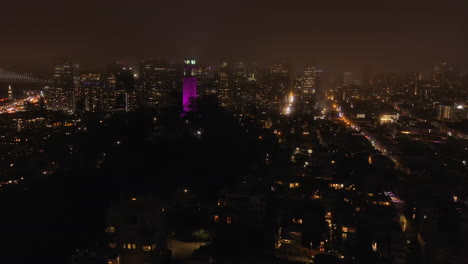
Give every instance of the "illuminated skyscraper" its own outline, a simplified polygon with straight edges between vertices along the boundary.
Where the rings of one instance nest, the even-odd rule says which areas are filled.
[[[228,106],[230,101],[230,92],[229,81],[228,64],[227,60],[224,60],[221,64],[219,68],[218,85],[218,98],[222,106]]]
[[[409,93],[416,95],[417,95],[421,94],[421,90],[420,87],[422,79],[422,74],[419,72],[409,72],[407,73],[406,73],[402,87],[404,90],[405,88],[404,93],[408,94]]]
[[[344,85],[351,84],[353,80],[352,79],[352,73],[350,72],[345,72],[344,74],[343,83]]]
[[[83,110],[90,111],[96,111],[102,109],[102,99],[103,81],[104,83],[103,76],[99,73],[82,73],[80,76],[80,91],[82,103]]]
[[[250,100],[251,92],[251,85],[248,84],[249,80],[248,75],[251,81],[255,81],[255,70],[249,67],[249,73],[247,73],[248,67],[246,63],[236,58],[227,58],[222,61],[220,66],[217,80],[218,84],[218,98],[222,106],[228,106],[237,109],[242,108]]]
[[[171,93],[177,90],[180,77],[177,67],[159,58],[148,58],[140,61],[139,87],[143,95],[145,102],[146,103],[153,106],[160,106],[169,101]]]
[[[302,92],[304,99],[309,98],[316,92],[316,71],[315,67],[311,66],[306,66],[304,72],[303,83],[302,87],[303,91]]]
[[[321,70],[319,70],[314,66],[305,66],[304,73],[301,82],[299,94],[303,113],[311,113],[317,100],[316,100],[320,83],[320,74]]]
[[[207,65],[202,65],[198,64],[197,67],[197,92],[198,96],[217,95],[218,91],[218,87],[215,83],[214,75],[214,71],[212,67]]]
[[[269,102],[269,108],[272,110],[279,110],[280,104],[283,100],[287,98],[292,89],[291,76],[289,67],[286,62],[279,62],[281,63],[270,64],[268,67],[268,72],[266,78],[265,87],[263,92],[266,97],[266,101]]]
[[[75,86],[75,80],[77,76],[78,65],[73,65],[71,58],[64,58],[62,59],[56,59],[54,65],[54,73],[53,71],[54,85],[55,87],[60,88],[67,90],[74,90]]]
[[[437,88],[442,86],[444,72],[447,67],[447,64],[445,63],[441,63],[434,66],[433,69],[432,75],[433,87],[437,87]]]
[[[105,86],[103,90],[103,104],[105,109],[112,110],[127,111],[132,111],[137,108],[136,91],[135,76],[133,72],[133,68],[117,63],[109,65],[106,74],[105,82]]]
[[[71,58],[64,58],[62,59],[56,59],[54,65],[53,73],[54,87],[56,91],[60,91],[60,100],[64,100],[60,104],[62,109],[56,109],[58,110],[75,111],[75,95],[79,95],[76,90],[79,86],[79,65],[73,64]]]
[[[454,88],[460,85],[459,82],[459,74],[453,67],[446,63],[439,63],[433,67],[432,77],[433,87],[436,88]]]
[[[197,73],[196,68],[196,61],[193,59],[185,59],[184,62],[183,88],[183,97],[182,99],[183,111],[186,112],[190,111],[190,103],[192,98],[196,98],[197,97],[197,93],[196,74]]]

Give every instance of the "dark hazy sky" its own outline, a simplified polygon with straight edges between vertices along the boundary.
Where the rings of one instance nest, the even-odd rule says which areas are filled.
[[[286,57],[298,68],[307,63],[316,63],[328,71],[361,71],[365,63],[370,65],[376,70],[404,71],[413,69],[427,71],[434,63],[443,61],[453,63],[464,69],[468,69],[468,0],[395,0],[391,1],[367,0],[344,1],[286,0],[282,1],[242,0],[227,1],[223,0],[174,0],[170,1],[108,0],[9,0],[1,2],[0,13],[0,67],[20,71],[31,71],[49,69],[53,56],[69,56],[85,68],[99,68],[116,59],[127,61],[144,56],[157,56],[175,60],[190,56],[209,63],[214,63],[224,56],[244,56],[262,63]]]

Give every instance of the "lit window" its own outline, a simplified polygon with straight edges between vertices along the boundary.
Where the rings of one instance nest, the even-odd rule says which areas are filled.
[[[298,183],[290,183],[290,187],[291,189],[293,188],[297,188],[301,185]]]
[[[372,250],[375,252],[377,252],[377,242],[373,241],[372,244]]]
[[[296,224],[302,224],[303,222],[304,221],[300,218],[293,218],[292,222]]]
[[[136,244],[132,244],[132,249],[136,249]]]
[[[219,221],[219,216],[217,215],[214,216],[214,221],[217,222]]]
[[[148,251],[146,252],[151,251],[153,250],[152,246],[150,246],[144,245],[146,246],[142,246],[142,250],[144,251]]]
[[[231,224],[232,222],[232,218],[231,217],[227,217],[226,221],[227,221],[228,224]]]
[[[109,244],[109,248],[116,248],[117,247],[117,243],[111,242]]]
[[[114,226],[110,226],[106,228],[105,232],[110,233],[115,233],[116,232],[116,228]]]

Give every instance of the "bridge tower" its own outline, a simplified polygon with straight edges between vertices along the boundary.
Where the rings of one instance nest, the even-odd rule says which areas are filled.
[[[9,85],[8,92],[8,100],[11,100],[9,101],[13,100],[13,93],[11,85]]]

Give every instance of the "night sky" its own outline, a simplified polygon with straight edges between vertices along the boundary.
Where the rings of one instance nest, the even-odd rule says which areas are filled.
[[[464,70],[468,70],[468,0],[446,0],[340,1],[291,1],[238,0],[234,1],[210,0],[190,1],[86,0],[66,1],[62,0],[22,1],[2,1],[0,20],[0,67],[18,71],[42,71],[50,69],[53,56],[70,56],[85,69],[98,69],[115,60],[130,62],[139,57],[157,56],[176,61],[189,55],[207,63],[216,63],[224,56],[242,56],[263,64],[287,57],[293,66],[299,68],[308,63],[316,63],[327,71],[361,71],[366,63],[376,71],[382,70],[395,71],[417,70],[428,71],[436,62],[450,62]]]

